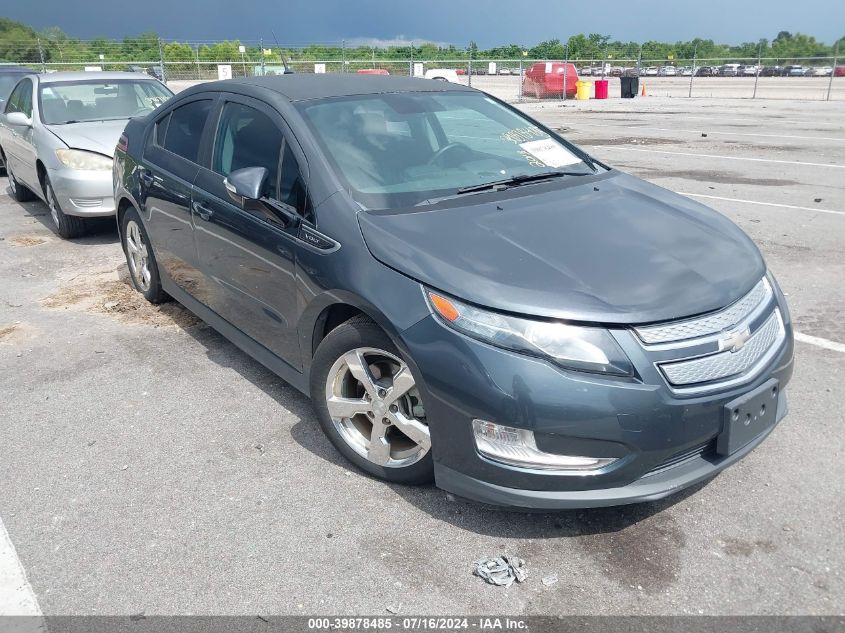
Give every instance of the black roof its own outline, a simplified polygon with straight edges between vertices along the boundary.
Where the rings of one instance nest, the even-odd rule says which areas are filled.
[[[207,90],[224,90],[234,84],[261,88],[275,92],[290,101],[297,101],[330,97],[403,92],[427,92],[470,91],[474,89],[459,84],[401,76],[358,75],[353,73],[301,74],[292,74],[245,78],[240,78],[203,84],[201,88]]]

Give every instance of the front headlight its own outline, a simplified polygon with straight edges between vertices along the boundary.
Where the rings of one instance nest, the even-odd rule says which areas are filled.
[[[72,149],[57,149],[55,153],[60,162],[68,168],[80,170],[95,170],[106,171],[112,169],[112,159],[103,155],[97,153]]]
[[[633,368],[628,358],[607,330],[603,328],[571,325],[557,321],[539,321],[504,315],[480,309],[427,290],[426,296],[433,311],[447,325],[473,337],[510,350],[544,357],[563,367],[583,371],[625,376],[633,375]]]

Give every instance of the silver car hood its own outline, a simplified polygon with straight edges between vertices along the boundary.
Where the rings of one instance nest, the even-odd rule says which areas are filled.
[[[85,150],[99,153],[113,158],[116,145],[129,119],[95,121],[44,126],[71,148]]]

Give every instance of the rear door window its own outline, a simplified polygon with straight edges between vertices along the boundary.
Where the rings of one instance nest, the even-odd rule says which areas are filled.
[[[198,162],[199,151],[205,125],[212,106],[212,99],[194,101],[174,109],[170,114],[162,146],[167,150],[194,163]]]

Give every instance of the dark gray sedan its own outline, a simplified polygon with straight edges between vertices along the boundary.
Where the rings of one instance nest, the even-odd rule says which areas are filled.
[[[338,450],[361,470],[392,482],[431,482],[457,494],[494,504],[547,508],[611,505],[657,499],[711,477],[755,448],[779,423],[787,411],[784,389],[792,374],[793,335],[785,298],[753,242],[724,216],[696,202],[610,168],[514,108],[483,93],[460,85],[409,78],[338,75],[294,75],[208,83],[188,89],[144,119],[130,120],[115,155],[115,194],[121,238],[134,285],[152,303],[173,297],[313,400],[320,425]]]

